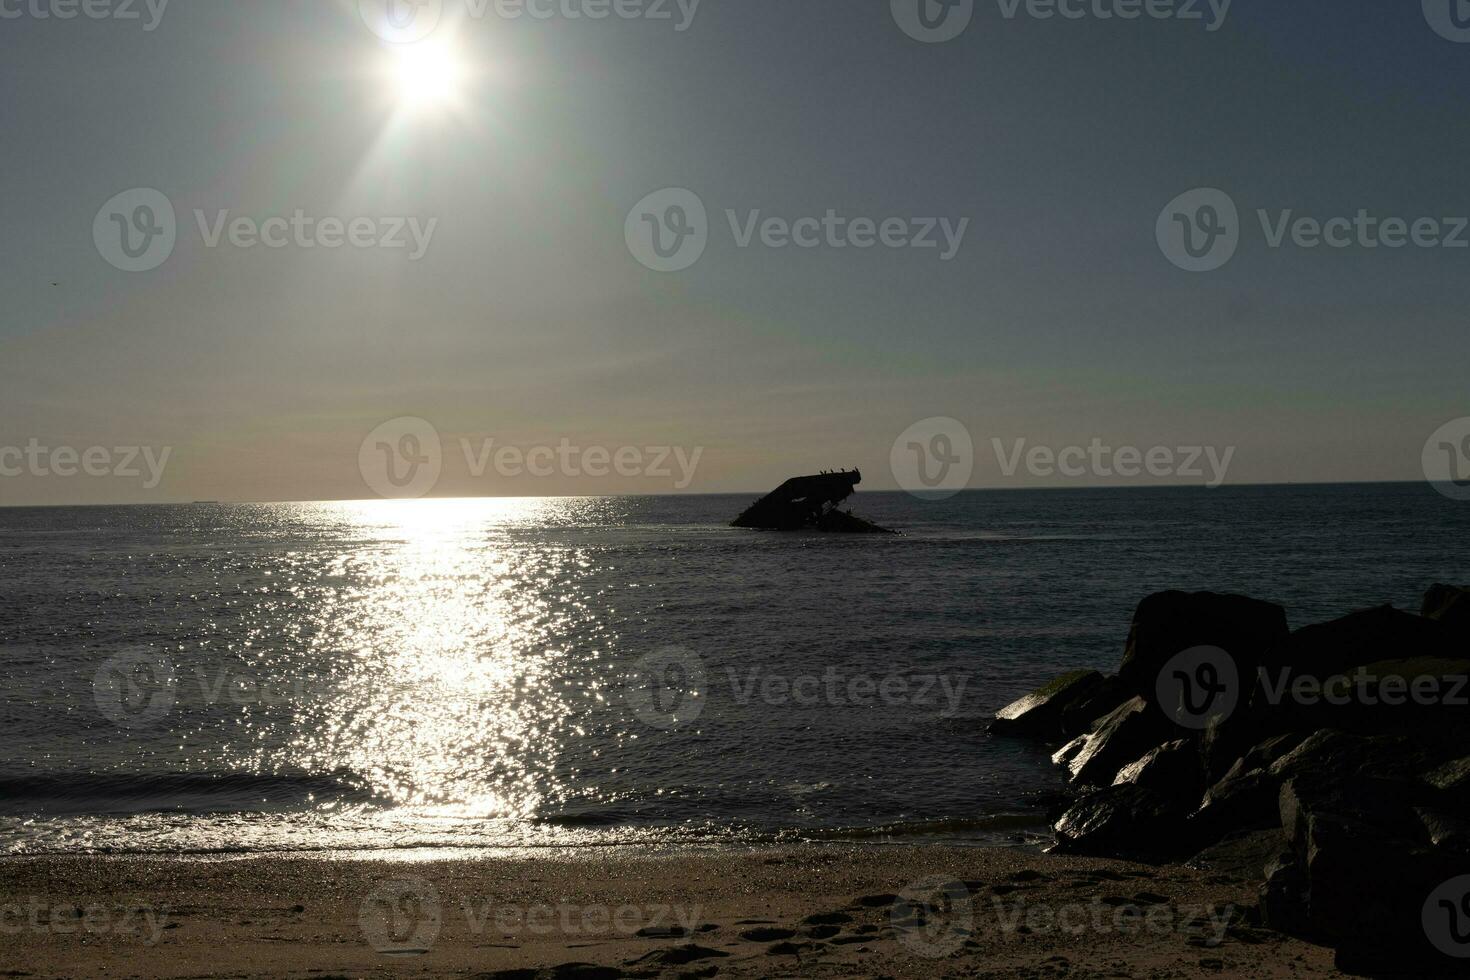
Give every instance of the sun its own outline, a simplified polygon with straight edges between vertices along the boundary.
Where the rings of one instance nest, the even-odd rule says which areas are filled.
[[[465,70],[456,50],[449,43],[423,41],[396,47],[388,52],[388,83],[395,101],[406,110],[418,113],[449,107],[459,99],[465,79]]]

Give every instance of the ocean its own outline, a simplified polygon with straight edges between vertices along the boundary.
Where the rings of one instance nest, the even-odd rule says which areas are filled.
[[[941,502],[895,493],[859,493],[853,511],[903,533],[892,537],[750,532],[726,526],[755,495],[0,509],[0,653],[6,672],[0,707],[0,855],[110,853],[208,855],[643,845],[681,848],[820,839],[1026,845],[1046,839],[1044,812],[1061,787],[1043,748],[985,734],[995,710],[1066,669],[1116,669],[1136,602],[1159,589],[1238,591],[1285,605],[1293,628],[1387,601],[1414,611],[1430,583],[1470,581],[1470,509],[1421,484],[966,492]]]

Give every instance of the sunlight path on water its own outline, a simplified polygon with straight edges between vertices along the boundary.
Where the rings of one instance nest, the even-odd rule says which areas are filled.
[[[335,505],[377,546],[356,552],[344,572],[353,585],[321,610],[320,632],[343,657],[327,697],[304,704],[299,732],[286,748],[287,762],[312,770],[349,771],[365,779],[375,794],[431,817],[527,817],[556,786],[555,767],[569,709],[560,690],[566,652],[548,646],[560,616],[539,588],[527,588],[527,574],[549,579],[565,570],[553,566],[576,557],[543,551],[533,557],[495,545],[500,525],[543,519],[553,500],[395,501]],[[549,559],[553,567],[531,570],[524,565]]]

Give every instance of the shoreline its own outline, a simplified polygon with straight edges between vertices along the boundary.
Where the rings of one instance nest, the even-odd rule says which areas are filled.
[[[0,971],[50,976],[146,973],[159,976],[395,975],[407,969],[426,976],[475,974],[494,978],[714,975],[729,977],[784,975],[926,977],[983,968],[993,977],[1024,977],[1065,970],[1069,976],[1148,975],[1336,976],[1330,950],[1259,929],[1250,921],[1256,883],[1227,870],[1145,865],[1096,858],[1055,856],[1021,848],[843,843],[696,853],[633,853],[623,849],[578,849],[571,854],[440,859],[425,855],[331,859],[255,855],[204,861],[129,856],[8,858],[0,864]]]

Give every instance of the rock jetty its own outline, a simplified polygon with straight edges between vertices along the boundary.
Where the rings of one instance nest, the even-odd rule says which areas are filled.
[[[1168,863],[1228,860],[1258,875],[1260,925],[1334,948],[1339,969],[1365,975],[1470,975],[1470,589],[1435,584],[1417,615],[1384,605],[1292,631],[1282,606],[1245,596],[1167,591],[1144,598],[1134,613],[1121,665],[1112,677],[1090,670],[1071,672],[1000,710],[991,727],[993,735],[1051,742],[1073,792],[1054,824],[1057,852]]]

